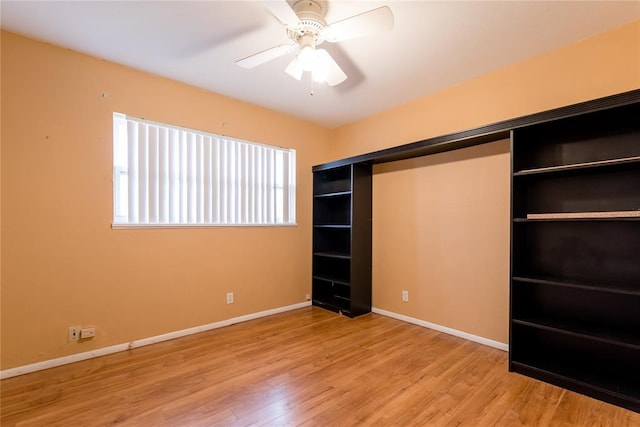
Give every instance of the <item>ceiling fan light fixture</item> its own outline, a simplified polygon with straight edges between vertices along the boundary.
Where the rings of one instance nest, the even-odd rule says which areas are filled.
[[[326,50],[316,48],[325,41],[334,42],[365,36],[376,32],[392,30],[395,22],[390,7],[384,6],[358,14],[330,24],[324,19],[327,9],[327,0],[273,0],[266,3],[269,10],[285,27],[287,35],[292,43],[273,47],[237,61],[238,65],[247,68],[252,68],[297,49],[297,54],[284,71],[297,80],[301,80],[304,71],[311,72],[312,82],[325,82],[330,86],[336,86],[347,79],[347,75]]]
[[[324,67],[318,67],[312,71],[312,77],[315,83],[325,83],[327,79],[328,74],[326,68]]]
[[[304,71],[297,56],[293,58],[293,59],[289,64],[285,70],[286,73],[292,77],[297,80],[301,80]]]
[[[304,72],[310,72],[313,80],[317,83],[324,83],[328,77],[328,69],[330,64],[327,63],[326,56],[322,54],[322,50],[318,50],[310,46],[305,46],[293,60],[289,64],[285,70],[285,72],[294,78],[300,81]]]
[[[339,66],[326,50],[322,49],[317,49],[316,53],[319,63],[323,64],[326,70],[326,83],[330,86],[334,86],[344,81],[347,77],[343,70]]]
[[[327,80],[328,76],[328,65],[324,59],[326,59],[320,53],[320,51],[316,51],[314,57],[314,65],[312,71],[312,76],[313,80],[317,83],[323,83]]]
[[[311,45],[306,45],[301,48],[298,57],[299,62],[301,66],[304,71],[311,71],[314,69],[316,61],[316,53],[315,48]]]

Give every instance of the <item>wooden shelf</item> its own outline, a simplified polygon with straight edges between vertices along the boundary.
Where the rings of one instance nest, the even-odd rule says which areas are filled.
[[[572,334],[514,323],[512,327],[512,342],[509,349],[513,356],[509,366],[512,370],[586,394],[636,411],[640,411],[640,373],[637,361],[640,356],[639,350],[603,341],[599,341],[576,334]]]
[[[337,277],[333,277],[326,275],[313,275],[312,278],[315,279],[321,280],[329,283],[333,283],[345,286],[350,286],[348,279],[341,278]]]
[[[351,232],[350,227],[346,228],[320,227],[316,226],[313,230],[313,250],[314,254],[325,254],[326,257],[329,254],[336,254],[351,255]]]
[[[599,221],[603,222],[608,221],[640,221],[640,217],[602,217],[584,218],[581,217],[577,218],[544,218],[538,219],[516,218],[512,219],[514,223],[522,223],[545,222],[595,222]]]
[[[548,360],[532,360],[528,363],[522,362],[512,362],[513,371],[521,373],[550,383],[580,391],[581,393],[597,397],[601,399],[626,408],[638,412],[640,407],[640,385],[638,381],[623,375],[609,375],[578,369],[572,369],[564,365],[559,365]]]
[[[586,326],[584,323],[548,317],[514,318],[512,322],[527,326],[580,337],[587,339],[603,342],[614,345],[624,346],[636,350],[640,350],[640,335],[635,331],[617,330],[613,331],[609,328],[590,325]]]
[[[603,288],[640,286],[640,225],[639,221],[597,220],[547,220],[513,223],[512,234],[514,252],[512,256],[512,276],[548,279],[572,283],[602,285]]]
[[[622,211],[600,212],[578,212],[556,213],[549,213],[527,214],[526,220],[567,220],[590,219],[640,219],[640,210],[635,211]]]
[[[514,177],[537,174],[559,172],[566,171],[589,168],[622,165],[640,162],[640,156],[632,156],[623,158],[580,163],[545,167],[522,170],[513,173]]]
[[[334,197],[349,196],[351,195],[351,191],[342,191],[338,192],[328,193],[319,194],[315,194],[314,197],[317,198]]]
[[[352,257],[348,254],[337,252],[314,252],[313,255],[316,256],[341,259],[349,259]]]
[[[326,170],[322,173],[314,174],[313,179],[313,195],[336,194],[350,192],[352,188],[351,186],[352,180],[350,167],[340,167]]]
[[[595,291],[640,296],[640,284],[634,287],[630,286],[611,285],[605,286],[596,284],[578,283],[570,281],[565,281],[557,279],[537,278],[530,277],[514,276],[513,281],[546,285],[581,289]]]
[[[326,300],[316,299],[312,299],[313,305],[327,309],[344,315],[349,317],[353,317],[353,315],[349,309],[350,301],[344,301],[344,304],[340,304],[340,301],[330,302]]]

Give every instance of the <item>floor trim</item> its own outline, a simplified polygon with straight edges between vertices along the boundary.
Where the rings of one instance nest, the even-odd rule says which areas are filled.
[[[132,341],[128,343],[124,343],[80,353],[8,369],[0,371],[0,379],[5,379],[38,371],[81,361],[152,344],[186,336],[239,323],[288,311],[310,306],[312,302],[305,302],[249,314],[208,324],[155,336]]]
[[[503,343],[458,330],[411,317],[377,308],[373,307],[371,312],[424,327],[448,334],[485,345],[505,351],[509,350],[508,344]]]

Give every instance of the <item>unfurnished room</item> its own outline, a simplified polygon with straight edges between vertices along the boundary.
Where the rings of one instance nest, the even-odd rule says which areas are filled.
[[[353,1],[329,0],[208,1],[0,1],[0,426],[640,426],[640,5],[639,1]]]

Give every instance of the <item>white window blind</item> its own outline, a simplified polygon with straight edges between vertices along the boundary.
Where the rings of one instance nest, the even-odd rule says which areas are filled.
[[[275,147],[129,117],[114,112],[114,225],[158,225],[295,225],[296,150]]]

